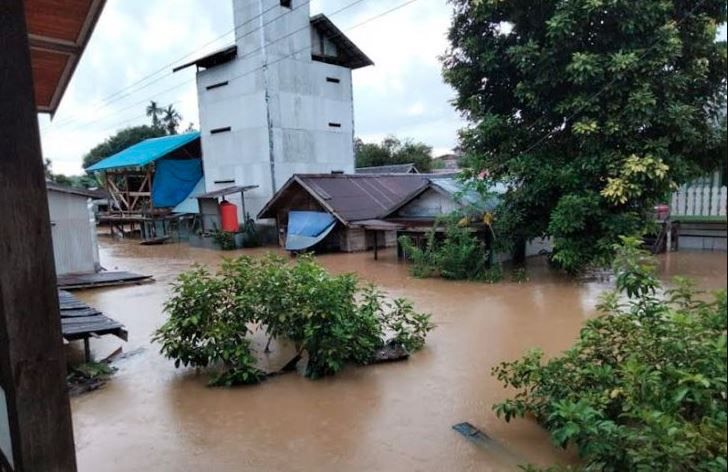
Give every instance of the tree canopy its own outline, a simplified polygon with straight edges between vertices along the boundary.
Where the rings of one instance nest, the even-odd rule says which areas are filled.
[[[494,179],[512,184],[498,213],[497,223],[511,240],[519,241],[543,235],[554,236],[554,262],[573,272],[591,263],[604,263],[610,256],[618,235],[638,233],[649,219],[652,205],[667,197],[674,186],[721,164],[726,158],[718,151],[725,134],[719,129],[719,113],[725,113],[726,45],[716,41],[717,25],[726,21],[726,3],[716,0],[689,2],[674,0],[552,0],[541,2],[506,0],[451,0],[455,13],[449,33],[450,49],[443,58],[445,79],[458,92],[454,104],[470,124],[460,133],[471,176],[483,175],[484,170]]]
[[[432,168],[432,147],[420,142],[416,142],[410,139],[401,140],[394,136],[389,136],[380,143],[364,143],[361,139],[357,138],[355,144],[356,167],[368,167],[388,165],[413,163],[420,172],[429,172]]]
[[[93,165],[103,159],[119,152],[141,141],[151,138],[165,136],[167,133],[165,129],[147,125],[141,125],[122,129],[115,134],[93,148],[83,157],[83,168],[85,169]]]

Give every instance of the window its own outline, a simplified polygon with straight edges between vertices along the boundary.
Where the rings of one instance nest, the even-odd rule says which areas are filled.
[[[340,79],[333,77],[327,77],[326,80],[327,82],[334,83],[340,83]]]
[[[210,130],[210,134],[216,134],[220,133],[227,132],[231,131],[231,127],[227,126],[229,127],[219,128],[218,128]]]
[[[228,81],[223,81],[225,82],[221,82],[210,85],[206,87],[206,90],[209,90],[224,86],[228,85]]]
[[[341,124],[339,123],[330,122],[328,123],[329,127],[340,128],[341,126]]]
[[[280,0],[280,5],[283,7],[287,8],[291,8],[292,6],[292,0]]]

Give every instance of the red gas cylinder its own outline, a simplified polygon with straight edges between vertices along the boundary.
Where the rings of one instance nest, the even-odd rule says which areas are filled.
[[[239,229],[239,223],[238,219],[237,206],[227,201],[223,200],[219,205],[219,210],[221,218],[221,222],[222,230],[226,232],[237,232]]]

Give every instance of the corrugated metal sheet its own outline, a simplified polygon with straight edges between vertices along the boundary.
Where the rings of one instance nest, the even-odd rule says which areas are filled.
[[[49,190],[48,195],[49,209],[52,228],[52,238],[56,271],[58,275],[73,273],[87,273],[96,271],[99,261],[95,222],[88,197],[78,194]]]
[[[201,137],[199,132],[192,132],[190,133],[148,139],[134,145],[112,156],[106,158],[87,169],[90,172],[96,172],[106,170],[124,168],[134,168],[143,167],[150,163]]]
[[[301,183],[314,192],[334,211],[336,215],[347,223],[358,220],[375,219],[409,195],[428,184],[428,179],[418,174],[384,175],[377,175],[319,174],[317,175],[300,175],[293,177],[299,179]]]
[[[381,166],[361,167],[355,169],[355,174],[396,174],[419,173],[419,172],[413,163],[406,164],[386,165]]]

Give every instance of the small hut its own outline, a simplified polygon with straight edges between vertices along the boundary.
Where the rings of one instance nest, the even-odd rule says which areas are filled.
[[[123,235],[139,226],[143,239],[154,238],[166,234],[168,221],[172,219],[173,209],[187,198],[202,179],[202,170],[200,132],[184,133],[145,140],[99,162],[87,169],[90,172],[101,174],[103,184],[109,195],[109,207],[107,213],[99,213],[99,222],[108,224],[112,230],[116,229]]]
[[[280,245],[294,251],[311,249],[350,252],[362,251],[372,248],[395,245],[395,231],[397,227],[377,219],[412,193],[428,184],[427,178],[419,174],[392,174],[380,175],[331,173],[333,174],[297,174],[290,178],[258,214],[258,218],[275,220]],[[361,224],[377,225],[377,230],[385,233],[383,238],[376,240],[376,232],[368,231]]]

